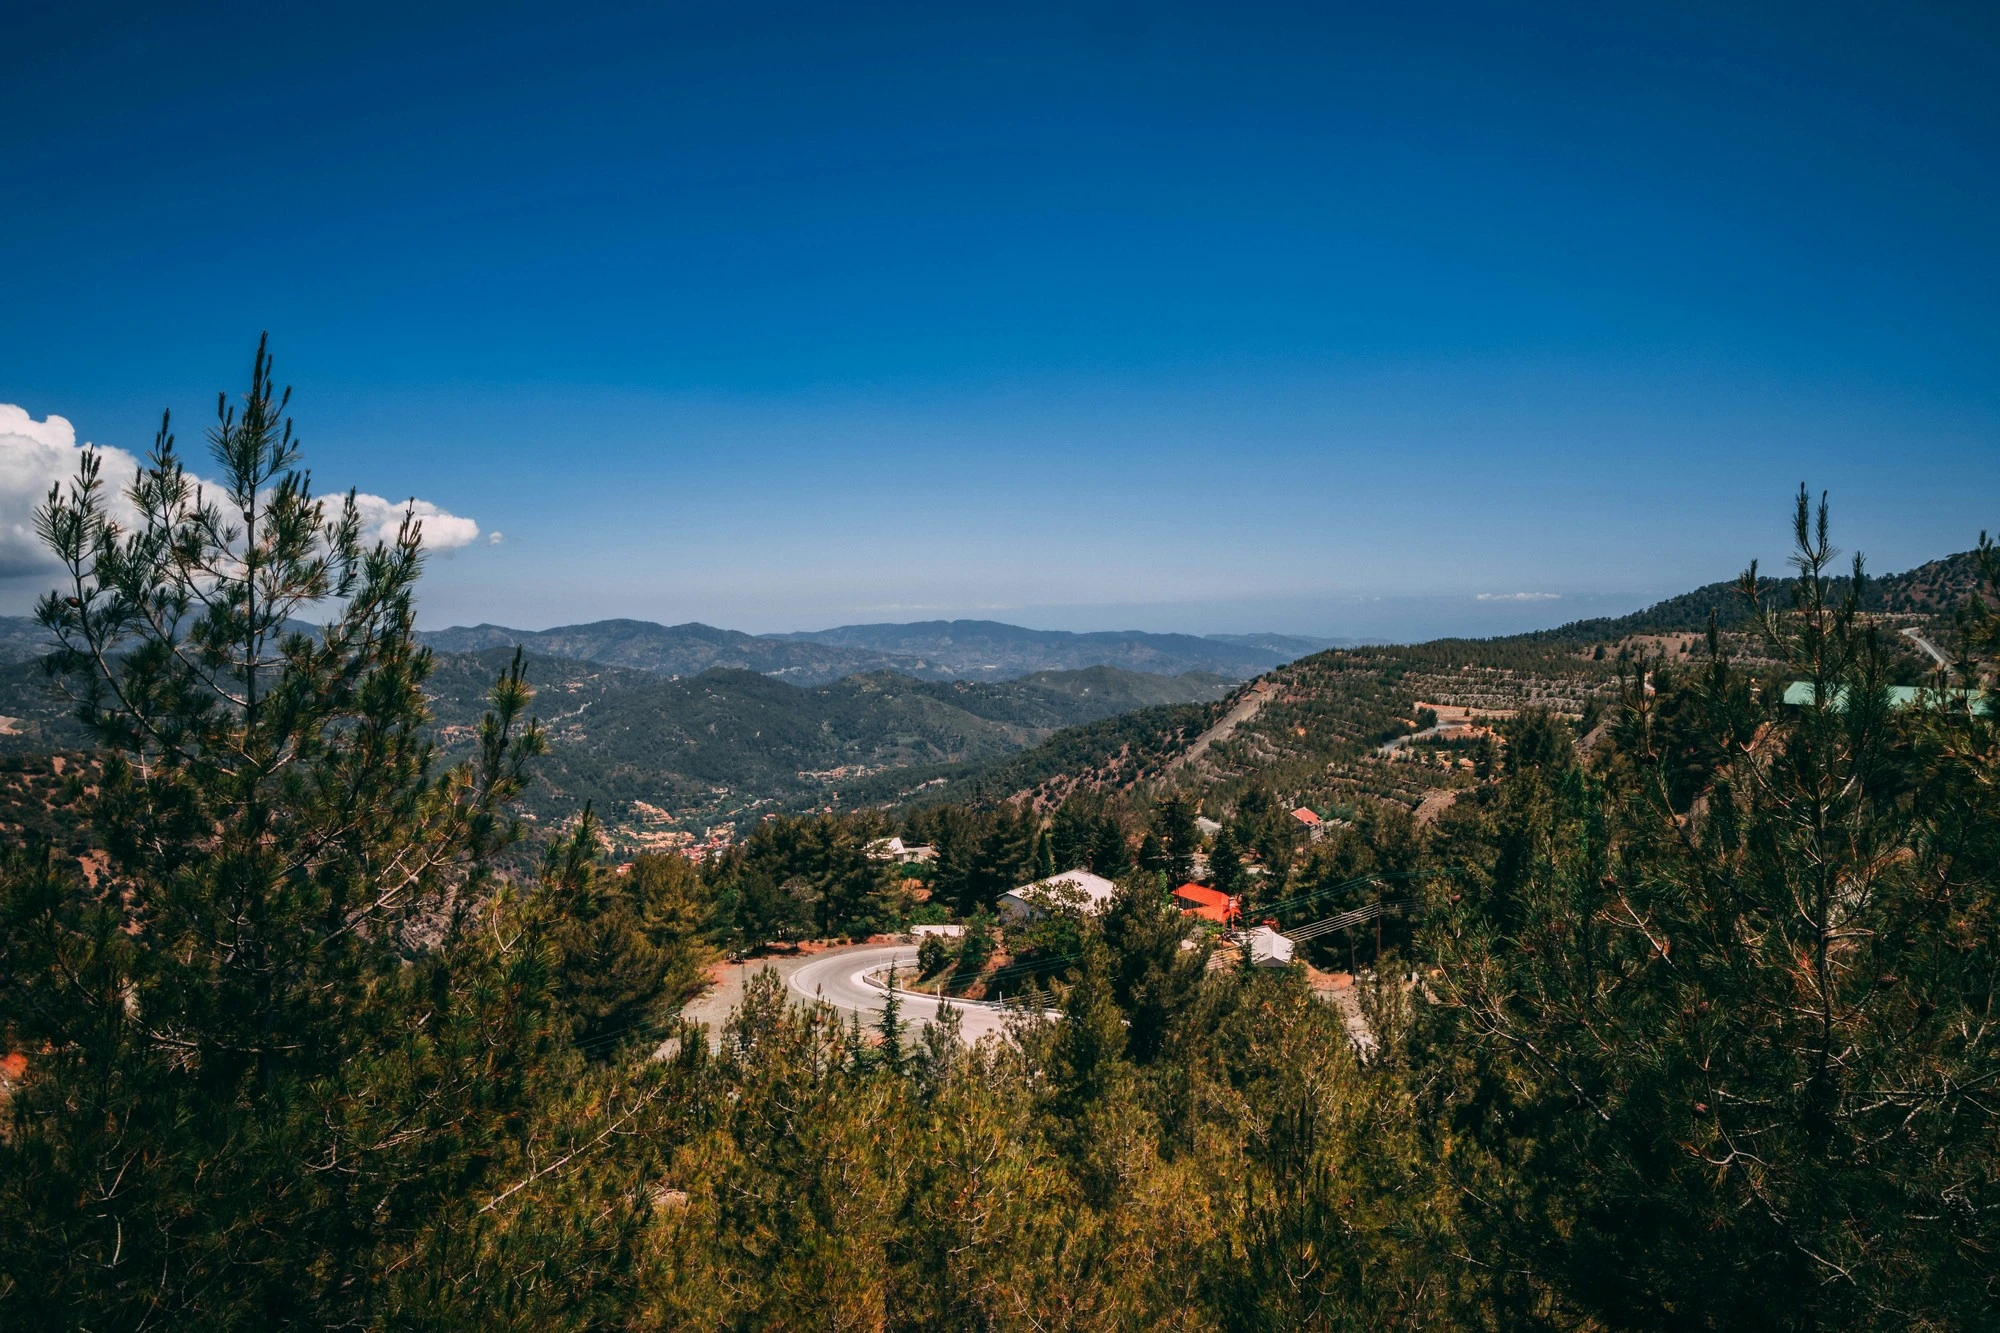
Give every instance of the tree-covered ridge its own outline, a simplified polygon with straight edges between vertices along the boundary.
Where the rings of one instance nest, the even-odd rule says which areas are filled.
[[[469,652],[518,647],[533,653],[669,674],[690,675],[717,668],[752,670],[803,685],[822,684],[851,674],[884,671],[930,680],[1006,681],[1044,671],[1077,671],[1101,666],[1172,677],[1198,671],[1242,679],[1326,644],[1274,635],[1202,637],[1130,631],[1083,633],[1030,629],[986,620],[843,626],[821,631],[755,635],[694,623],[670,626],[629,619],[615,619],[529,632],[488,624],[420,632],[419,641],[442,651]]]
[[[870,649],[899,655],[963,677],[995,680],[1044,669],[1076,670],[1099,665],[1141,672],[1176,675],[1195,670],[1238,679],[1254,676],[1289,659],[1325,646],[1325,641],[1301,640],[1280,635],[1206,636],[1126,630],[1086,632],[1038,630],[983,619],[846,626],[777,636],[790,641]]]
[[[691,821],[737,819],[749,810],[809,807],[829,802],[875,775],[893,783],[905,769],[955,770],[1008,755],[1068,726],[1168,701],[1214,698],[1228,686],[1216,678],[1155,676],[1104,668],[1042,673],[1007,682],[924,682],[885,672],[854,676],[804,689],[754,672],[717,670],[678,680],[555,659],[527,659],[540,690],[538,708],[549,733],[549,751],[527,807],[546,822],[593,801],[607,818],[625,820],[640,801]],[[485,689],[509,653],[494,651],[439,659],[426,688],[446,754],[455,757],[473,743]]]
[[[823,805],[852,783],[886,770],[920,768],[956,771],[1012,753],[1066,727],[1139,708],[1219,697],[1229,682],[1199,675],[1171,677],[1101,667],[1072,672],[1042,672],[1004,682],[919,681],[887,673],[854,676],[804,689],[756,672],[716,670],[683,680],[559,658],[526,657],[549,728],[550,752],[525,808],[546,823],[593,801],[609,821],[631,821],[637,801],[690,821],[723,822],[750,810]],[[82,749],[90,740],[37,663],[0,667],[0,754],[35,755]],[[433,733],[453,760],[470,752],[491,680],[512,653],[498,648],[475,654],[434,654],[424,689]]]
[[[1565,642],[1613,641],[1628,635],[1705,631],[1713,615],[1724,629],[1736,629],[1753,615],[1735,580],[1714,582],[1625,616],[1583,619],[1526,637]],[[1978,551],[1971,550],[1928,562],[1909,571],[1864,579],[1858,607],[1865,612],[1946,616],[1979,588]],[[1763,587],[1782,596],[1785,585],[1784,579],[1765,579]],[[1848,576],[1833,574],[1831,586],[1844,593]]]
[[[920,769],[886,775],[850,789],[846,800],[854,806],[940,803],[1026,797],[1042,805],[1057,803],[1071,793],[1122,790],[1160,775],[1180,750],[1215,722],[1227,705],[1220,703],[1149,706],[1065,729],[1031,747],[999,761],[967,767]]]
[[[752,671],[801,685],[821,684],[854,673],[898,669],[913,676],[937,676],[915,659],[829,645],[798,643],[695,623],[670,626],[629,619],[614,619],[539,631],[524,631],[488,624],[419,632],[419,641],[443,653],[478,653],[519,648],[535,655],[668,675],[696,675],[715,668]]]
[[[1682,668],[1708,659],[1706,610],[1698,632],[1671,631],[1644,617],[1578,624],[1584,629],[1484,639],[1441,639],[1419,644],[1330,649],[1284,665],[1257,681],[1263,705],[1225,738],[1203,746],[1186,773],[1178,770],[1225,704],[1200,718],[1157,713],[1058,736],[939,792],[917,793],[919,800],[959,799],[972,789],[1048,799],[1074,787],[1105,791],[1148,787],[1170,773],[1182,784],[1192,781],[1227,805],[1238,791],[1261,787],[1320,808],[1348,811],[1358,798],[1389,800],[1414,810],[1431,792],[1465,787],[1479,751],[1476,736],[1427,740],[1418,715],[1427,706],[1464,710],[1474,726],[1504,728],[1515,715],[1540,709],[1595,726],[1617,698],[1621,673]],[[1951,620],[1942,614],[1877,611],[1889,600],[1863,578],[1857,614],[1879,625],[1887,670],[1895,684],[1922,683],[1935,663],[1901,628],[1914,627],[1941,645],[1956,642]],[[1756,609],[1735,585],[1715,585],[1733,609],[1717,617],[1719,650],[1762,671],[1779,668],[1755,630]],[[1972,555],[1924,566],[1928,580],[1943,569],[1959,580]],[[1784,581],[1759,578],[1765,602],[1787,595]],[[1143,737],[1140,762],[1131,762],[1127,735]],[[1828,584],[1842,597],[1849,578],[1837,575]],[[1688,594],[1690,607],[1708,594]]]

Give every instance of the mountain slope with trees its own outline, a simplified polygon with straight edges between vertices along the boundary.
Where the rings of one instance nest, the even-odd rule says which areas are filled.
[[[552,658],[529,658],[525,670],[538,689],[537,710],[547,731],[549,751],[528,807],[539,819],[555,819],[592,801],[607,821],[627,822],[640,802],[692,823],[734,819],[753,809],[784,809],[833,801],[849,785],[886,770],[977,764],[1032,745],[1060,729],[1163,703],[1217,698],[1229,684],[1211,676],[1163,677],[1100,667],[1078,672],[1045,672],[1005,682],[935,682],[879,671],[805,689],[752,671],[718,669],[680,680]],[[426,686],[438,733],[449,757],[469,752],[491,680],[512,655],[506,648],[442,656]]]
[[[1042,672],[998,682],[921,681],[887,672],[848,676],[829,684],[802,688],[754,671],[717,669],[674,681],[649,672],[536,655],[523,660],[548,732],[550,751],[526,807],[538,820],[558,820],[589,802],[614,826],[632,822],[639,803],[686,821],[725,821],[751,810],[822,804],[871,775],[911,769],[955,771],[1003,757],[1067,728],[1139,709],[1214,699],[1229,690],[1229,681],[1199,674],[1171,677],[1099,667],[1073,672]],[[0,665],[0,754],[35,755],[83,749],[91,740],[37,663]],[[470,753],[491,681],[512,657],[512,649],[496,648],[479,653],[438,653],[425,687],[431,730],[451,759]]]
[[[1208,636],[1122,631],[1080,633],[1029,629],[992,621],[955,620],[892,624],[855,625],[781,636],[788,641],[872,650],[920,659],[932,667],[975,679],[998,679],[1044,669],[1074,670],[1099,664],[1172,676],[1198,670],[1239,680],[1256,675],[1290,658],[1325,644],[1273,636]]]
[[[1086,633],[1034,630],[987,620],[844,626],[822,631],[755,636],[695,623],[667,626],[632,620],[610,620],[540,631],[524,631],[489,625],[420,632],[419,640],[443,651],[463,652],[518,646],[534,653],[682,676],[718,667],[752,670],[800,684],[821,684],[849,675],[886,669],[925,680],[1005,680],[1049,670],[1073,671],[1102,666],[1171,677],[1197,671],[1240,680],[1327,645],[1323,641],[1268,635],[1202,637],[1129,631]]]
[[[1226,802],[1232,792],[1258,786],[1283,792],[1293,801],[1344,812],[1361,796],[1417,807],[1430,792],[1463,788],[1473,780],[1467,771],[1483,761],[1478,736],[1454,733],[1426,743],[1424,708],[1462,710],[1470,727],[1503,730],[1517,714],[1544,709],[1595,726],[1616,697],[1620,673],[1689,668],[1706,658],[1705,632],[1713,610],[1727,652],[1748,660],[1760,651],[1749,631],[1759,613],[1733,584],[1712,584],[1628,617],[1576,622],[1559,630],[1480,640],[1446,639],[1424,643],[1330,649],[1277,667],[1255,683],[1268,696],[1255,715],[1181,771],[1178,759],[1229,704],[1193,709],[1157,709],[1081,728],[973,771],[951,775],[950,785],[920,795],[923,800],[965,799],[972,791],[1053,800],[1068,790],[1117,791],[1156,782],[1173,768],[1177,784],[1203,786]],[[1884,658],[1894,684],[1914,684],[1929,679],[1933,663],[1899,628],[1916,628],[1941,644],[1951,642],[1951,629],[1940,611],[1955,605],[1975,586],[1977,552],[1958,555],[1862,587],[1857,613],[1881,623]],[[1782,605],[1790,595],[1787,581],[1761,579],[1763,608]],[[1829,576],[1835,596],[1845,596],[1847,576]],[[885,786],[860,789],[856,795],[880,799]]]
[[[893,669],[915,676],[942,678],[944,674],[915,661],[871,651],[756,636],[691,622],[673,627],[622,618],[538,631],[525,631],[487,624],[419,632],[419,641],[441,651],[460,653],[519,647],[538,656],[586,661],[666,675],[692,676],[716,668],[754,671],[799,685],[818,685],[856,673]]]
[[[1625,616],[1593,618],[1571,622],[1534,636],[1560,642],[1613,641],[1629,635],[1705,631],[1712,614],[1724,629],[1735,629],[1749,621],[1753,613],[1748,601],[1738,593],[1737,579],[1705,585]],[[1865,612],[1897,614],[1946,615],[1978,587],[1977,551],[1969,551],[1938,559],[1901,573],[1866,578],[1859,606]],[[1759,579],[1764,590],[1782,596],[1789,581],[1764,575]],[[1849,580],[1846,575],[1831,575],[1831,586],[1843,594]]]

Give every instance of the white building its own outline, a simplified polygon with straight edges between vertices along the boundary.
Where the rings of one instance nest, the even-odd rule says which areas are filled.
[[[1046,915],[1051,908],[1072,904],[1087,914],[1096,915],[1103,911],[1115,893],[1115,885],[1109,880],[1083,869],[1074,869],[1043,880],[1008,891],[999,899],[999,913],[1004,921],[1014,925]]]
[[[906,845],[899,836],[885,839],[878,839],[868,844],[865,850],[871,860],[909,864],[922,864],[934,860],[937,854],[935,848],[927,845]]]
[[[1285,967],[1293,961],[1295,946],[1291,939],[1268,926],[1259,925],[1248,932],[1246,941],[1252,964],[1259,967]]]

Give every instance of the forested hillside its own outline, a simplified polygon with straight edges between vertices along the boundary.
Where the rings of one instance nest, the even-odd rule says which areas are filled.
[[[716,669],[676,681],[645,672],[537,655],[525,663],[549,737],[549,753],[525,807],[539,821],[559,821],[590,801],[611,828],[728,822],[763,809],[793,809],[828,803],[862,780],[908,768],[957,772],[1013,753],[1065,728],[1138,709],[1218,698],[1231,687],[1226,680],[1194,673],[1174,678],[1101,667],[1072,672],[1044,672],[1000,682],[921,681],[881,671],[804,689],[755,671]],[[0,754],[29,755],[81,749],[89,735],[34,661],[0,665]],[[492,680],[512,655],[507,648],[475,653],[439,653],[425,689],[432,711],[430,730],[451,760],[470,753]]]
[[[1199,671],[1239,680],[1325,646],[1327,642],[1272,635],[1202,637],[1134,631],[1087,633],[1035,630],[985,620],[848,626],[821,631],[755,636],[696,623],[668,626],[633,620],[610,620],[531,632],[487,625],[421,632],[418,639],[437,649],[459,653],[519,645],[532,653],[676,675],[693,675],[716,667],[751,670],[803,685],[821,684],[853,674],[887,670],[921,679],[995,681],[1053,670],[1073,671],[1102,666],[1171,677]]]
[[[912,800],[919,804],[1037,795],[1046,801],[1048,783],[1064,789],[1119,789],[1158,775],[1169,759],[1215,721],[1225,705],[1212,703],[1146,707],[1067,729],[1011,757],[972,765],[957,765],[885,774],[847,789],[842,804],[851,807],[874,805],[896,806]]]
[[[1031,629],[990,621],[961,620],[848,626],[782,636],[785,640],[897,654],[972,679],[998,679],[1043,669],[1078,669],[1098,664],[1171,676],[1197,670],[1242,680],[1293,658],[1328,645],[1324,642],[1276,636],[1201,636],[1124,631],[1079,633]]]
[[[1223,804],[1249,785],[1279,790],[1292,800],[1346,813],[1361,796],[1418,808],[1429,794],[1467,788],[1482,757],[1480,731],[1500,727],[1525,711],[1547,710],[1594,728],[1618,694],[1620,674],[1686,669],[1708,660],[1708,606],[1728,606],[1720,647],[1738,661],[1770,665],[1749,626],[1754,611],[1733,586],[1719,584],[1618,620],[1579,622],[1562,630],[1490,639],[1328,650],[1287,664],[1258,679],[1256,711],[1182,767],[1184,756],[1227,708],[1154,710],[1064,734],[915,799],[962,799],[974,789],[1049,802],[1072,790],[1141,790],[1171,771],[1177,784],[1196,783]],[[1921,588],[1958,586],[1974,557],[1961,555],[1898,578],[1888,593],[1864,586],[1860,613],[1879,628],[1888,679],[1903,685],[1928,680],[1934,663],[1901,629],[1914,629],[1942,643],[1952,642],[1949,623],[1933,611],[1890,612],[1889,604],[1935,606]],[[1765,581],[1765,610],[1786,605],[1790,584]],[[1239,689],[1230,702],[1251,697]]]
[[[550,747],[526,807],[541,820],[558,820],[592,801],[610,826],[673,822],[692,827],[746,817],[756,810],[792,809],[836,802],[853,783],[913,767],[968,766],[1013,753],[1060,729],[1163,703],[1219,697],[1229,686],[1215,677],[1146,675],[1107,668],[1041,673],[1006,682],[923,682],[887,672],[850,676],[833,683],[803,689],[752,671],[718,669],[678,680],[551,658],[526,661]],[[426,689],[446,756],[455,758],[472,751],[490,683],[512,654],[495,648],[484,653],[441,656]]]
[[[800,685],[822,684],[855,673],[892,669],[917,677],[948,678],[919,660],[870,651],[760,637],[696,623],[668,626],[642,621],[620,619],[527,632],[488,624],[419,632],[420,641],[442,652],[465,653],[519,646],[539,656],[584,661],[666,675],[692,676],[716,668],[753,671]]]
[[[1752,615],[1748,600],[1739,594],[1737,579],[1710,584],[1662,601],[1631,615],[1578,620],[1533,636],[1561,642],[1614,640],[1628,635],[1705,631],[1712,613],[1725,629],[1736,629]],[[1861,591],[1860,609],[1868,612],[1935,616],[1947,614],[1976,588],[1977,580],[1977,552],[1968,551],[1933,561],[1902,573],[1868,577]],[[1767,594],[1784,597],[1789,581],[1767,574],[1760,576],[1760,585]],[[1849,580],[1846,575],[1834,576],[1832,586],[1844,593]]]
[[[558,821],[588,800],[613,829],[699,827],[773,809],[846,808],[1030,793],[1045,803],[1071,790],[1122,791],[1156,780],[1222,713],[1210,705],[1232,687],[1220,676],[1095,668],[979,683],[866,671],[803,689],[784,682],[877,660],[920,662],[867,649],[633,622],[606,622],[532,637],[490,627],[420,636],[440,654],[430,690],[445,753],[459,757],[470,743],[485,683],[518,638],[554,644],[562,654],[531,656],[527,670],[550,714],[552,752],[528,808],[537,820]],[[1348,810],[1358,795],[1395,799],[1414,809],[1432,791],[1465,787],[1476,740],[1461,735],[1379,756],[1382,745],[1416,730],[1418,704],[1456,706],[1493,722],[1537,706],[1594,719],[1612,693],[1621,659],[1698,658],[1711,610],[1738,656],[1756,651],[1743,630],[1752,608],[1732,584],[1714,584],[1632,615],[1506,638],[1330,649],[1297,659],[1260,677],[1261,708],[1224,742],[1205,748],[1197,772],[1220,792],[1250,780],[1331,809]],[[0,665],[0,754],[35,754],[81,747],[86,738],[31,660]],[[1935,610],[1969,586],[1975,558],[1964,553],[1863,587],[1862,607],[1898,626],[1950,637]],[[867,641],[910,646],[965,627],[1004,648],[1012,628],[973,621],[865,628]],[[1893,636],[1888,648],[1897,680],[1917,680],[1930,665],[1912,643]],[[660,663],[691,666],[721,658],[757,664],[661,680]],[[4,642],[28,651],[47,634],[10,621]],[[787,652],[845,654],[800,666]],[[1785,584],[1764,579],[1766,603],[1782,602]],[[489,642],[481,652],[450,651],[447,644]],[[915,639],[876,636],[873,631],[913,630]],[[605,662],[620,657],[650,665],[622,668]]]

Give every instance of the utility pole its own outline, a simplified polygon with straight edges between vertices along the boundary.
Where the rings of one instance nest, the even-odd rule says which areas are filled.
[[[1382,882],[1378,877],[1377,882],[1377,894],[1375,919],[1376,925],[1376,966],[1379,972],[1383,946],[1382,927],[1383,895],[1384,887]]]

